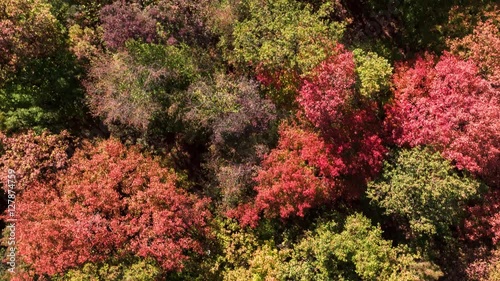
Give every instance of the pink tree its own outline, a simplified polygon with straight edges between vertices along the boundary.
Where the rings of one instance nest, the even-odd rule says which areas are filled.
[[[343,113],[349,110],[350,104],[350,100],[354,99],[356,78],[355,71],[355,64],[353,54],[345,49],[342,45],[337,45],[332,55],[318,66],[308,78],[304,80],[297,99],[304,111],[308,119],[315,125],[323,130],[327,130],[336,120],[343,117]]]
[[[443,156],[454,162],[459,169],[466,169],[482,177],[492,186],[498,186],[500,174],[499,166],[500,146],[500,107],[497,90],[491,87],[490,82],[484,79],[479,75],[477,67],[471,61],[463,61],[447,53],[435,64],[432,56],[417,59],[413,67],[406,65],[399,66],[394,76],[395,94],[394,100],[387,108],[388,117],[386,124],[392,139],[396,144],[413,146],[424,145],[431,146],[442,152]]]

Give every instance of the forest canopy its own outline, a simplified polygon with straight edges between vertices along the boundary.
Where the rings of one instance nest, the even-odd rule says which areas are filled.
[[[500,8],[494,0],[426,0],[211,0],[4,0],[0,2],[0,157],[1,193],[0,280],[104,280],[193,280],[214,281],[245,280],[379,280],[383,281],[454,280],[487,281],[500,280]]]

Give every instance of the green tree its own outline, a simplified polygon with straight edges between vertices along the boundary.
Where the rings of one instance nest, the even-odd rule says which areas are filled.
[[[232,270],[226,271],[224,280],[299,280],[303,281],[314,280],[368,280],[401,281],[437,280],[442,274],[438,267],[432,263],[424,260],[417,254],[411,252],[407,247],[401,246],[393,247],[391,241],[383,239],[380,227],[371,226],[371,220],[360,214],[348,216],[343,226],[334,222],[323,223],[313,232],[307,232],[304,238],[291,246],[287,246],[292,241],[286,241],[276,248],[270,241],[260,246],[254,251],[246,266],[241,264]]]
[[[373,52],[367,52],[361,49],[355,49],[353,52],[356,68],[357,80],[357,87],[361,95],[375,99],[379,98],[378,94],[383,94],[389,92],[390,81],[392,73],[392,68],[388,60]]]
[[[81,69],[75,63],[74,57],[64,49],[57,54],[47,57],[37,58],[25,63],[23,67],[7,80],[4,85],[0,87],[0,129],[6,131],[16,131],[29,128],[40,132],[44,129],[58,131],[66,128],[75,130],[74,125],[84,121],[86,109],[83,99],[84,95],[78,77],[81,73]]]
[[[370,183],[367,192],[373,203],[385,209],[385,214],[395,215],[408,221],[413,237],[418,238],[429,238],[436,234],[442,237],[450,236],[450,227],[457,225],[462,217],[462,211],[466,202],[478,194],[481,185],[478,181],[466,176],[461,176],[453,167],[450,162],[446,160],[437,152],[433,152],[428,149],[414,148],[410,150],[403,149],[391,160],[385,162],[383,173],[380,179]]]
[[[133,256],[127,256],[129,257],[115,258],[110,258],[106,261],[98,263],[88,263],[78,268],[69,270],[64,274],[59,277],[53,277],[52,280],[57,281],[129,281],[149,281],[162,280],[160,278],[162,271],[159,265],[151,259],[146,259]]]
[[[54,8],[48,1],[40,0],[33,1],[19,0],[8,0],[0,2],[0,129],[6,131],[13,131],[30,128],[40,131],[46,128],[54,130],[60,130],[68,127],[68,120],[77,123],[82,120],[85,110],[82,102],[83,92],[79,84],[78,78],[82,73],[74,58],[67,49],[64,25],[53,15]]]
[[[342,37],[345,24],[340,22],[327,21],[326,16],[334,6],[325,3],[318,12],[314,13],[311,6],[292,0],[272,0],[260,1],[252,0],[247,2],[248,14],[244,19],[235,24],[232,41],[233,49],[228,56],[230,60],[242,66],[252,65],[255,69],[259,80],[265,84],[272,84],[278,91],[272,96],[276,102],[284,104],[293,102],[293,95],[298,85],[297,76],[309,71],[320,62],[326,58],[331,45]]]

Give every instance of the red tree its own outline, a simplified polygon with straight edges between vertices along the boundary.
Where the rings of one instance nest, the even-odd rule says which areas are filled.
[[[480,77],[477,67],[471,62],[462,61],[449,54],[444,54],[436,65],[432,56],[418,59],[413,67],[399,66],[394,76],[395,96],[393,103],[387,107],[387,126],[395,144],[412,146],[423,145],[430,145],[442,152],[445,157],[454,162],[459,169],[466,169],[484,177],[491,186],[498,186],[500,174],[500,134],[500,122],[500,106],[498,98],[498,91],[494,89],[488,81]]]
[[[339,44],[335,49],[332,56],[322,63],[304,80],[299,94],[298,101],[307,117],[315,126],[319,128],[326,142],[336,147],[347,167],[346,175],[361,182],[374,176],[381,168],[383,157],[386,151],[378,134],[381,128],[381,123],[377,116],[377,107],[370,99],[361,95],[355,88],[356,78],[355,62],[352,53]]]
[[[338,176],[346,169],[336,150],[326,144],[316,133],[297,127],[283,124],[280,129],[280,137],[278,145],[265,159],[256,179],[257,185],[255,189],[257,193],[254,203],[243,205],[229,214],[241,218],[242,224],[255,226],[258,219],[258,214],[263,210],[265,217],[276,217],[287,218],[294,215],[303,217],[305,211],[324,202],[331,201],[342,192],[338,187]]]
[[[341,194],[344,198],[358,197],[368,181],[380,171],[386,150],[379,135],[381,123],[377,116],[377,107],[370,99],[359,94],[355,88],[356,76],[353,54],[345,49],[342,45],[337,45],[332,56],[322,63],[303,81],[297,100],[307,117],[319,130],[319,134],[296,127],[281,126],[278,147],[272,151],[263,162],[262,169],[256,178],[257,184],[255,188],[257,195],[253,203],[245,204],[229,213],[241,218],[242,223],[255,225],[262,210],[266,216],[286,218],[292,215],[303,216],[305,210],[334,199]]]
[[[41,183],[35,184],[18,198],[18,246],[19,254],[25,262],[32,265],[36,273],[52,275],[87,262],[95,262],[103,260],[111,255],[117,256],[131,254],[156,259],[165,270],[174,270],[182,268],[182,263],[187,258],[186,251],[201,252],[201,245],[196,236],[206,234],[207,229],[206,220],[211,216],[205,208],[207,201],[189,195],[175,186],[176,178],[175,174],[164,168],[150,158],[144,157],[134,148],[128,149],[116,140],[101,141],[97,146],[87,146],[76,152],[66,173],[60,175],[51,183]]]
[[[339,118],[340,118],[350,105],[350,100],[354,99],[355,91],[354,87],[356,82],[354,57],[352,53],[346,50],[339,44],[336,48],[333,55],[319,65],[308,78],[304,80],[300,90],[300,94],[297,98],[307,117],[313,124],[322,129],[326,129]]]

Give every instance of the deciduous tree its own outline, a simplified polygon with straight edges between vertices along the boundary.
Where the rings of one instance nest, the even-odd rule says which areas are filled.
[[[297,127],[289,125],[282,125],[280,129],[280,135],[278,146],[267,155],[262,164],[262,169],[256,178],[257,184],[255,188],[257,194],[253,203],[240,205],[233,213],[240,217],[243,225],[249,224],[255,226],[262,210],[266,217],[280,217],[285,219],[291,216],[303,216],[307,210],[334,199],[341,194],[337,178],[345,169],[345,165],[335,149],[324,142],[316,133]]]
[[[122,1],[117,1],[109,5],[104,6],[100,11],[100,18],[104,32],[103,35],[103,39],[107,47],[114,49],[122,48],[127,40],[137,40],[149,43],[155,42],[157,39],[157,27],[158,23],[153,14],[154,10],[143,9],[138,3],[126,3]]]
[[[332,55],[315,68],[303,81],[298,97],[298,101],[306,116],[320,131],[326,142],[334,146],[339,152],[348,168],[346,174],[359,181],[360,185],[363,185],[363,181],[372,177],[380,170],[382,161],[386,150],[379,135],[381,131],[381,122],[378,117],[378,110],[376,104],[370,96],[376,93],[375,84],[368,86],[369,76],[365,71],[367,59],[358,58],[358,70],[352,53],[339,44],[335,48]],[[356,89],[357,72],[365,79],[365,86],[361,85],[360,88]],[[374,87],[375,90],[368,90],[368,87]],[[369,95],[364,96],[359,91]]]
[[[156,260],[163,270],[169,271],[181,269],[189,251],[202,253],[202,246],[198,239],[207,233],[207,219],[211,216],[206,207],[207,201],[188,194],[176,186],[176,174],[162,167],[152,159],[141,155],[136,148],[127,148],[116,140],[106,140],[94,146],[89,145],[76,152],[67,171],[63,174],[59,174],[52,183],[35,183],[17,199],[17,208],[19,216],[18,239],[17,243],[20,257],[38,273],[52,275],[89,262],[101,262],[112,256],[119,257],[130,254]]]
[[[274,140],[276,115],[276,108],[271,101],[260,96],[258,82],[241,77],[237,78],[229,75],[218,74],[212,79],[201,80],[192,84],[185,95],[186,101],[178,107],[186,111],[183,115],[184,132],[188,135],[192,132],[196,132],[192,141],[200,142],[205,141],[208,149],[205,159],[205,175],[213,175],[213,183],[222,197],[222,209],[233,207],[241,201],[245,201],[254,186],[253,178],[263,155],[268,151],[267,145]]]
[[[334,222],[329,222],[321,225],[313,232],[306,232],[303,239],[291,245],[286,244],[274,247],[271,240],[259,247],[248,260],[248,266],[240,265],[225,273],[225,280],[238,280],[254,278],[261,280],[390,280],[398,281],[437,280],[443,275],[436,265],[423,259],[417,254],[413,253],[406,247],[401,245],[394,247],[390,241],[383,239],[381,228],[372,225],[369,219],[360,214],[348,216],[342,228]]]
[[[434,63],[434,57],[419,58],[412,67],[407,65],[399,66],[394,77],[395,91],[395,97],[393,102],[387,109],[387,124],[393,139],[398,145],[407,145],[411,146],[424,145],[431,146],[442,152],[443,156],[453,162],[460,169],[466,169],[481,176],[492,186],[498,186],[500,178],[499,166],[500,156],[500,125],[498,121],[500,117],[500,102],[498,98],[498,91],[491,87],[491,83],[480,76],[474,62],[461,60],[447,53],[440,58],[438,64]]]
[[[24,0],[7,0],[0,2],[0,86],[5,78],[5,71],[9,70],[14,71],[28,61],[52,54],[60,47],[63,39],[61,25],[51,13],[51,6],[47,1],[43,0],[30,1]]]
[[[134,42],[129,42],[126,50],[102,57],[93,64],[89,72],[89,78],[85,83],[87,90],[87,100],[94,114],[103,117],[106,124],[117,122],[145,131],[157,111],[163,108],[168,107],[173,103],[173,94],[177,91],[185,89],[194,78],[196,67],[190,55],[189,49],[185,46],[167,46]]]
[[[110,257],[106,261],[98,263],[88,263],[79,268],[72,269],[68,271],[63,275],[51,277],[51,280],[58,281],[103,280],[117,281],[122,280],[133,280],[148,281],[161,280],[162,270],[154,260],[141,258],[131,256],[118,259]]]
[[[499,198],[500,194],[500,190],[494,189],[485,194],[479,201],[467,208],[468,216],[464,225],[465,234],[468,239],[475,241],[482,240],[495,245],[500,241],[500,202]]]
[[[68,129],[68,120],[81,122],[83,113],[82,98],[82,91],[76,76],[82,73],[73,58],[66,49],[63,26],[52,13],[55,9],[48,1],[40,0],[33,1],[19,0],[9,0],[0,2],[0,129],[4,131],[16,131],[22,129],[35,129],[39,131],[43,129],[59,130]]]
[[[356,69],[354,58],[352,53],[345,49],[343,45],[337,45],[334,51],[334,54],[329,57],[313,70],[311,75],[303,81],[298,100],[305,113],[307,118],[316,126],[326,130],[335,122],[353,107],[355,97]]]
[[[211,146],[214,153],[218,155],[225,155],[236,161],[243,159],[248,155],[246,148],[250,148],[262,141],[262,135],[273,125],[276,118],[276,106],[268,99],[261,98],[256,81],[243,78],[237,78],[226,75],[218,74],[210,81],[199,81],[191,85],[186,95],[184,121],[196,129],[206,129],[211,136]]]
[[[402,150],[397,153],[395,159],[387,161],[384,166],[384,170],[380,179],[370,183],[367,193],[373,203],[383,208],[386,214],[393,215],[408,221],[412,233],[408,233],[409,237],[429,239],[434,235],[441,237],[449,236],[451,227],[458,226],[465,215],[463,211],[468,200],[477,195],[480,187],[480,183],[468,177],[461,176],[454,170],[453,166],[438,153],[433,153],[428,149],[414,148],[410,150]]]
[[[357,83],[356,87],[361,95],[375,100],[381,98],[381,94],[389,91],[390,81],[392,70],[390,63],[384,58],[373,52],[367,52],[361,49],[355,49],[353,52],[356,68]]]
[[[330,46],[334,42],[341,38],[345,24],[337,22],[331,22],[322,19],[333,6],[326,4],[316,13],[312,12],[311,6],[292,0],[270,0],[268,1],[248,1],[248,15],[241,21],[236,23],[233,34],[233,42],[234,49],[229,58],[246,67],[250,63],[256,70],[258,79],[268,86],[272,86],[278,90],[273,96],[273,100],[280,104],[288,104],[293,101],[298,85],[298,77],[309,71],[326,57]]]

